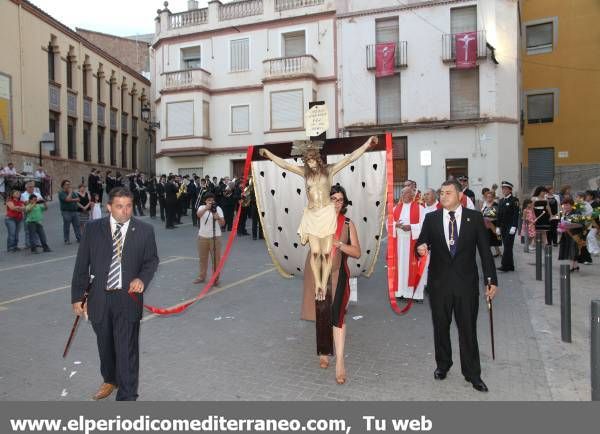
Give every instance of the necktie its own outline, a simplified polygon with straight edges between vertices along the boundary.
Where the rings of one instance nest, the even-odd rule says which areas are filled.
[[[119,283],[121,271],[121,262],[123,242],[122,241],[122,235],[121,231],[123,224],[117,222],[115,231],[112,238],[113,242],[112,245],[112,258],[107,283],[107,290],[115,290],[119,289]]]
[[[458,234],[457,225],[454,211],[449,211],[450,220],[449,221],[449,246],[450,252],[452,257],[456,254]]]

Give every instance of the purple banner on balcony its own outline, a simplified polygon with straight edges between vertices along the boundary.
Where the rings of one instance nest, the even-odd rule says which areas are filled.
[[[467,69],[476,67],[477,53],[477,32],[466,32],[464,33],[459,33],[455,35],[456,68],[461,69]]]
[[[395,58],[396,44],[392,42],[387,43],[382,43],[376,44],[376,77],[384,77],[394,75],[395,71]]]

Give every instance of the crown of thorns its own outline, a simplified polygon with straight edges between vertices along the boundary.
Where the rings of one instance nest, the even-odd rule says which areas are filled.
[[[305,155],[309,151],[315,151],[319,152],[323,147],[324,141],[314,141],[304,140],[302,141],[294,141],[292,147],[291,152],[291,156],[301,156]]]

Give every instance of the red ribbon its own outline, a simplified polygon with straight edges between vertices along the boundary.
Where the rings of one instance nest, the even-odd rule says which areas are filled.
[[[392,137],[391,133],[386,133],[386,165],[387,187],[387,208],[388,214],[387,218],[388,236],[387,256],[388,284],[388,293],[390,305],[394,312],[400,315],[406,314],[413,305],[413,298],[409,299],[407,304],[402,310],[398,306],[395,294],[397,292],[398,284],[397,261],[397,248],[394,221],[394,195],[392,145]],[[413,288],[413,296],[425,270],[427,259],[427,255],[417,259],[418,265],[417,275],[415,280],[416,282]]]
[[[241,213],[242,204],[240,202],[237,213],[234,219],[233,226],[229,236],[228,241],[223,254],[217,267],[206,285],[196,297],[182,304],[169,308],[162,308],[144,304],[143,307],[154,314],[163,315],[169,315],[181,313],[187,309],[193,304],[205,296],[213,286],[222,269],[227,261],[233,243],[237,235],[237,230]],[[253,154],[253,147],[251,144],[248,148],[241,185],[239,188],[244,189],[247,181]],[[135,293],[128,293],[137,303],[142,304]]]

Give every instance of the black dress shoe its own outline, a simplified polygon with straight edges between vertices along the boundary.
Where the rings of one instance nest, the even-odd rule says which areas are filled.
[[[498,267],[497,270],[503,272],[507,272],[514,271],[514,268],[502,267]]]
[[[443,380],[446,378],[447,374],[447,372],[449,371],[438,368],[434,371],[434,379],[439,380]]]
[[[465,378],[466,381],[471,383],[473,388],[478,391],[481,392],[488,392],[488,388],[481,378],[480,378],[473,380],[470,379],[466,377]]]

